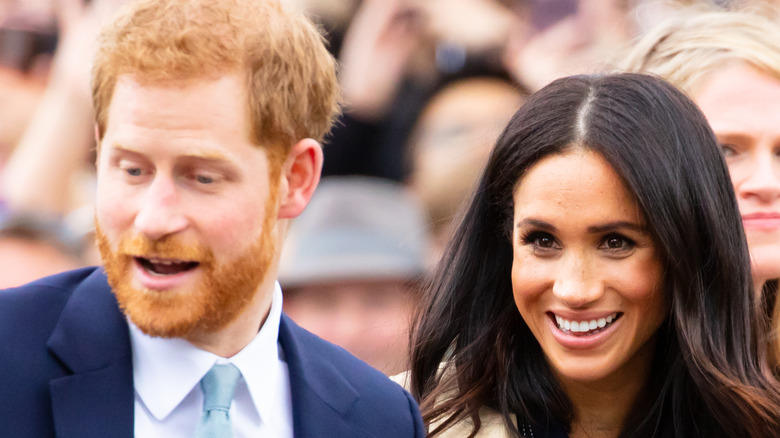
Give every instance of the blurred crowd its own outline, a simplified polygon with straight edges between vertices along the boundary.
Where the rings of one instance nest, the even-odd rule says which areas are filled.
[[[325,144],[324,178],[309,207],[293,225],[284,250],[280,275],[286,312],[301,325],[342,346],[391,375],[404,369],[410,316],[417,303],[419,288],[451,233],[451,224],[479,175],[497,136],[527,95],[556,78],[571,74],[605,71],[620,63],[632,44],[655,24],[681,10],[743,7],[746,1],[709,0],[283,0],[307,11],[321,26],[338,63],[344,110]],[[92,240],[95,143],[88,71],[98,29],[124,0],[0,0],[0,288],[19,285],[48,274],[100,262]],[[770,1],[759,4],[769,12]]]

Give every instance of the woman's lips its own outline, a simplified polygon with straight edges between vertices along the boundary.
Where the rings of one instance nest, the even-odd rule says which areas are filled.
[[[743,226],[747,229],[760,230],[773,230],[780,229],[780,213],[768,212],[760,212],[758,213],[753,213],[742,215]]]
[[[602,317],[596,318],[576,317],[570,318],[565,318],[558,315],[553,312],[549,312],[547,320],[553,336],[560,345],[566,349],[579,350],[586,350],[596,348],[605,343],[618,329],[622,322],[623,312],[617,312],[602,316],[605,324],[601,327],[601,321]],[[577,331],[572,330],[573,321],[578,321]],[[595,327],[591,329],[591,321],[595,321]],[[569,328],[566,327],[568,321]],[[586,328],[582,326],[586,324]]]

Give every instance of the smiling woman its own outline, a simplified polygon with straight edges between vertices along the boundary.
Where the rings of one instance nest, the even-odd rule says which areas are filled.
[[[428,286],[413,329],[411,383],[432,436],[631,437],[774,437],[780,425],[780,387],[769,375],[763,339],[767,329],[752,292],[748,251],[728,172],[715,139],[702,114],[687,97],[659,78],[634,74],[576,76],[557,80],[533,95],[515,115],[498,140],[463,220]]]
[[[613,169],[598,153],[585,149],[575,149],[570,152],[546,157],[533,166],[521,180],[515,192],[512,286],[518,310],[541,347],[563,388],[574,382],[620,381],[621,397],[635,397],[648,373],[655,341],[655,335],[668,313],[667,298],[661,289],[663,268],[657,250],[636,202]]]

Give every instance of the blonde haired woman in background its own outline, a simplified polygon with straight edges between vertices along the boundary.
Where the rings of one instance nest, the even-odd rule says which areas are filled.
[[[777,280],[780,276],[780,123],[777,118],[780,113],[780,26],[776,19],[778,11],[770,9],[748,11],[694,11],[688,14],[678,14],[654,27],[636,44],[624,61],[622,69],[634,72],[650,72],[660,75],[688,93],[706,116],[723,150],[737,197],[750,250],[755,290],[764,292],[761,302],[772,322],[773,329],[769,339],[769,356],[776,374],[780,372],[780,304],[777,299]]]

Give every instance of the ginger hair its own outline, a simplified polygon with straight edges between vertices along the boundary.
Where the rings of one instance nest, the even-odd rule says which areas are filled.
[[[139,0],[126,5],[112,22],[102,30],[92,76],[92,93],[99,141],[103,138],[108,121],[108,112],[115,86],[120,75],[130,75],[139,82],[156,84],[194,79],[216,78],[225,74],[238,73],[246,76],[247,106],[251,128],[250,139],[258,145],[273,146],[270,150],[285,156],[292,144],[303,138],[323,139],[339,110],[340,97],[336,77],[334,57],[327,50],[324,39],[318,28],[305,15],[285,9],[277,0]]]

